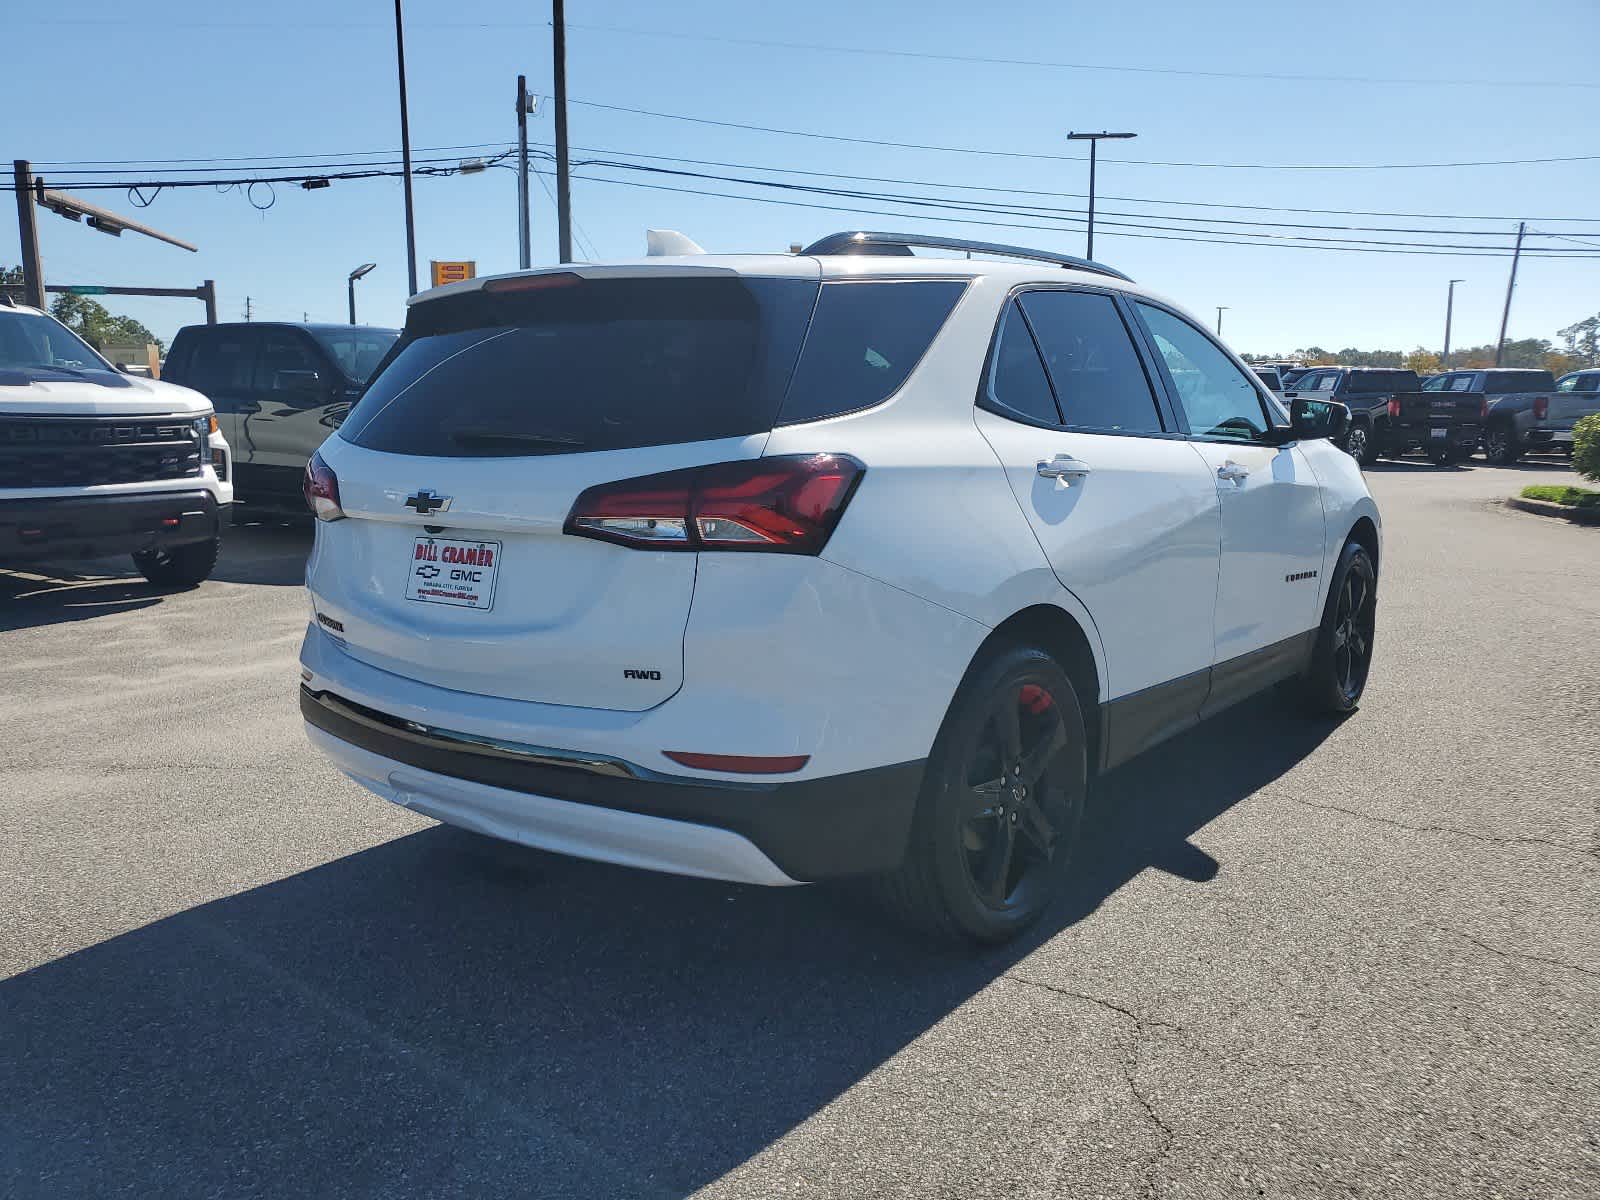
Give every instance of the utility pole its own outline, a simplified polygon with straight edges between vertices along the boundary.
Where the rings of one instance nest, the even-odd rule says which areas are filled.
[[[1519,222],[1518,230],[1508,283],[1499,336],[1496,347],[1495,367],[1501,366],[1510,310],[1525,229],[1525,222]]]
[[[1228,310],[1229,306],[1217,306],[1216,311],[1217,311],[1216,334],[1221,339],[1223,322],[1222,313]]]
[[[1081,133],[1069,131],[1068,140],[1086,140],[1090,142],[1089,173],[1089,189],[1087,215],[1087,241],[1085,257],[1093,261],[1094,254],[1094,212],[1097,148],[1098,141],[1104,139],[1121,140],[1134,138],[1138,134],[1130,132],[1116,132]]]
[[[21,262],[24,286],[24,303],[41,310],[45,309],[45,293],[39,249],[33,177],[30,162],[26,160],[14,160],[14,180],[20,238]]]
[[[395,23],[403,167],[403,181],[409,294],[414,296],[418,290],[417,281],[412,176],[403,34],[402,0],[395,0]]]
[[[557,164],[558,259],[562,264],[572,261],[569,154],[568,149],[564,0],[552,0],[555,120],[555,133]]]
[[[516,102],[518,139],[518,217],[519,239],[519,267],[525,270],[531,267],[531,242],[529,200],[529,164],[527,138],[528,95],[525,76],[519,74],[517,78]]]
[[[245,298],[244,319],[246,322],[250,322],[253,316],[252,303],[251,297],[248,294]]]
[[[1459,279],[1448,280],[1447,307],[1443,350],[1441,358],[1441,370],[1449,370],[1449,361],[1453,308],[1453,291],[1456,284],[1465,280]]]

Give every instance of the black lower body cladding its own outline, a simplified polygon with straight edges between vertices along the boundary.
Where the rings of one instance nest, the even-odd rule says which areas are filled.
[[[878,873],[897,867],[904,855],[925,765],[920,761],[807,780],[729,784],[667,776],[633,777],[594,773],[577,768],[515,761],[457,745],[445,745],[407,730],[402,722],[326,692],[300,688],[300,711],[309,724],[349,744],[421,770],[527,794],[726,829],[747,838],[792,879],[803,881]]]

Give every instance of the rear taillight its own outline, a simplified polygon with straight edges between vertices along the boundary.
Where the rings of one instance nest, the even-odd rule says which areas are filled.
[[[1392,395],[1388,402],[1387,408],[1388,416],[1392,419],[1398,419],[1401,415],[1401,401],[1399,397]]]
[[[1480,401],[1479,416],[1481,420],[1486,420],[1489,413],[1489,400],[1486,394]]]
[[[1546,418],[1548,410],[1549,400],[1549,396],[1536,396],[1532,405],[1532,411],[1534,419],[1542,421]]]
[[[318,453],[314,453],[307,464],[303,481],[303,494],[308,507],[319,520],[327,521],[342,519],[345,515],[342,510],[337,476]]]
[[[866,468],[849,456],[821,454],[729,462],[624,480],[589,488],[578,497],[565,523],[565,532],[633,547],[676,550],[721,550],[816,554],[824,547]]]

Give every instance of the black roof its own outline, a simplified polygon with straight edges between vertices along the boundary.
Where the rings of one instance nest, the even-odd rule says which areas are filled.
[[[398,334],[402,331],[396,328],[365,325],[352,326],[347,323],[322,322],[256,321],[245,322],[235,321],[233,322],[219,322],[213,325],[200,324],[183,327],[180,332],[191,329],[218,328],[292,328],[312,332],[322,332],[335,333],[355,328],[368,329]]]

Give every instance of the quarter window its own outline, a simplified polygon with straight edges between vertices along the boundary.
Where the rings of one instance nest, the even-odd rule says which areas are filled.
[[[989,399],[999,408],[1037,422],[1054,425],[1060,421],[1054,397],[1034,340],[1019,308],[1013,301],[1007,306],[991,363],[988,391]]]
[[[1105,294],[1059,290],[1025,292],[1019,301],[1036,338],[1066,426],[1077,429],[1126,433],[1160,433],[1163,429],[1154,394],[1125,323],[1113,299]]]
[[[1188,323],[1165,310],[1141,303],[1139,307],[1165,363],[1193,434],[1206,438],[1252,441],[1262,438],[1271,423],[1257,387],[1210,338]]]

